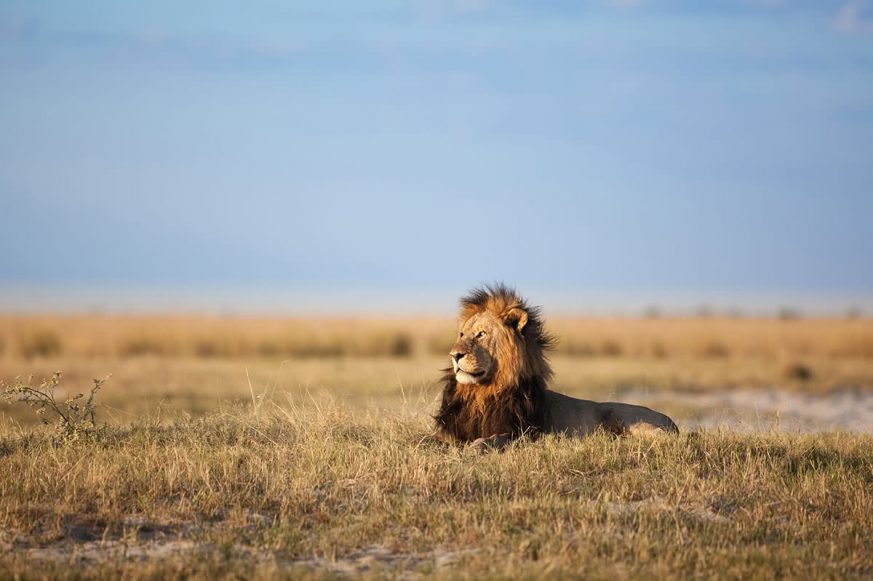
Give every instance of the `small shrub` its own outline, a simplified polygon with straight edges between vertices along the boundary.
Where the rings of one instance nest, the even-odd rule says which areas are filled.
[[[704,319],[714,317],[715,313],[714,309],[708,305],[701,305],[695,309],[694,316]]]
[[[392,340],[389,350],[390,355],[397,357],[408,357],[412,355],[413,349],[413,341],[411,336],[406,333],[398,333]]]
[[[30,359],[36,357],[49,357],[61,354],[63,347],[60,336],[54,331],[50,329],[35,329],[19,336],[19,349],[23,357]]]
[[[802,313],[797,309],[790,307],[781,307],[777,313],[777,319],[784,321],[796,321],[802,319]]]
[[[864,312],[858,305],[854,305],[849,307],[846,311],[845,315],[846,319],[851,320],[857,320],[863,318]]]
[[[341,357],[348,354],[347,346],[338,338],[322,341],[317,341],[309,345],[299,345],[296,347],[295,354],[304,357],[320,358]]]
[[[194,344],[194,353],[197,357],[210,358],[218,356],[221,352],[221,350],[216,342],[212,340],[203,338],[205,339],[197,339]]]
[[[243,356],[249,354],[251,350],[247,344],[243,342],[242,337],[230,335],[219,335],[211,337],[201,337],[196,339],[193,344],[193,351],[196,356],[205,358],[222,357],[226,358]]]
[[[785,379],[795,381],[810,381],[814,376],[814,372],[810,366],[799,362],[793,362],[786,365],[783,369],[783,375]]]
[[[667,349],[662,341],[655,340],[650,344],[649,349],[649,354],[654,358],[658,359],[662,359],[667,358],[669,354]]]
[[[597,350],[590,343],[582,341],[574,341],[563,342],[557,347],[560,352],[570,356],[579,357],[591,357],[595,355]]]
[[[283,344],[282,354],[289,357],[308,358],[320,358],[341,357],[348,354],[347,346],[343,344],[341,338],[337,337],[323,339],[313,338],[309,338],[305,340],[300,339],[290,338]]]
[[[275,357],[287,354],[286,346],[280,341],[275,339],[264,340],[256,344],[255,349],[256,354],[263,357]]]
[[[661,308],[656,305],[653,305],[646,308],[643,314],[644,318],[649,319],[657,319],[661,318],[662,314]]]
[[[601,343],[600,348],[600,355],[606,357],[618,357],[622,355],[624,351],[620,343],[614,340],[606,340]]]
[[[66,441],[72,441],[84,436],[93,435],[97,430],[94,397],[108,378],[93,380],[93,385],[86,397],[83,392],[69,398],[62,404],[55,399],[55,389],[61,382],[61,373],[57,372],[37,386],[33,386],[30,379],[25,383],[16,379],[11,386],[1,381],[2,399],[8,403],[25,403],[33,408],[44,424],[52,424],[52,415],[59,435]]]
[[[169,355],[171,350],[171,345],[166,341],[145,335],[128,337],[119,347],[119,354],[123,356],[162,355]]]
[[[700,355],[705,358],[727,358],[730,354],[730,349],[723,343],[719,341],[709,341],[702,346],[699,352]]]

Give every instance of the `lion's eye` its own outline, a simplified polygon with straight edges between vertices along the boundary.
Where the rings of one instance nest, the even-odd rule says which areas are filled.
[[[460,332],[459,335],[460,338],[463,338],[464,337],[464,333],[462,332]]]
[[[484,331],[480,331],[476,336],[477,339],[480,338],[484,337],[486,334],[486,332]]]

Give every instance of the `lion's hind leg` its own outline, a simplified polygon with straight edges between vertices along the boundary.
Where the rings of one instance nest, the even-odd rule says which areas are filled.
[[[642,406],[623,404],[611,403],[603,405],[600,421],[600,425],[605,431],[618,435],[631,434],[635,435],[644,434],[660,434],[665,433],[678,434],[679,430],[675,423],[667,416],[661,413]]]
[[[652,412],[661,417],[649,418],[641,418],[629,424],[626,429],[627,433],[635,435],[645,434],[645,435],[674,434],[674,435],[679,433],[678,427],[670,418],[657,412]]]
[[[669,431],[665,427],[644,421],[641,421],[633,424],[627,428],[626,433],[633,435],[657,435],[662,434],[666,431]]]

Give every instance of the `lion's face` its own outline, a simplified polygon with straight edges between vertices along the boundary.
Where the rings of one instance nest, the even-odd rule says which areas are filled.
[[[514,314],[515,318],[508,320],[507,316],[499,317],[489,311],[474,314],[459,324],[459,334],[456,342],[450,352],[453,368],[457,382],[461,384],[478,384],[482,385],[491,383],[500,370],[500,366],[511,367],[524,356],[520,333],[523,323],[519,324],[518,315]]]

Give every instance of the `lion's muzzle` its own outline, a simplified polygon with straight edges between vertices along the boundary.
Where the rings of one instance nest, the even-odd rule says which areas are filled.
[[[454,372],[458,382],[467,384],[480,382],[486,375],[490,369],[489,358],[482,353],[476,346],[468,342],[459,342],[455,344],[450,352]]]

